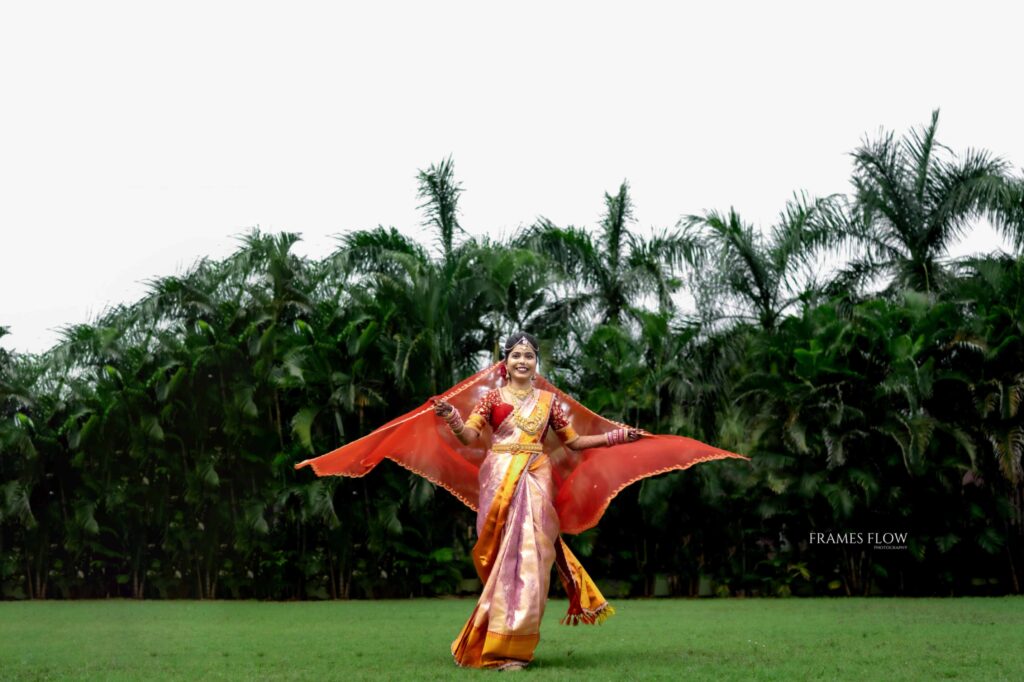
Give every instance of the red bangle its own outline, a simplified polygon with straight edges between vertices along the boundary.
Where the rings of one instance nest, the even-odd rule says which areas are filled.
[[[453,407],[451,414],[444,418],[445,419],[451,431],[456,435],[460,434],[463,430],[465,425],[460,413],[455,409]]]
[[[606,433],[606,442],[608,446],[616,445],[625,442],[626,433],[625,429],[620,428]]]

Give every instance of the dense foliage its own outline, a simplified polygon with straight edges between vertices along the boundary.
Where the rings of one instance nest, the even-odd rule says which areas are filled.
[[[527,328],[542,338],[542,372],[597,412],[655,431],[688,435],[752,457],[752,463],[726,460],[647,480],[622,492],[598,528],[571,540],[610,594],[931,594],[1020,593],[1024,569],[1024,426],[1020,406],[1024,391],[1024,190],[1005,162],[981,151],[956,155],[937,144],[937,116],[923,130],[866,142],[854,154],[854,194],[813,199],[798,193],[764,234],[731,210],[692,216],[649,240],[634,232],[628,185],[605,197],[606,214],[597,233],[540,219],[504,244],[465,236],[458,223],[458,188],[450,159],[419,174],[426,226],[437,238],[436,252],[385,226],[349,234],[320,262],[295,256],[296,234],[248,234],[236,254],[221,262],[202,261],[185,274],[154,280],[144,299],[64,331],[61,343],[40,356],[0,351],[0,593],[5,598],[160,597],[350,598],[444,594],[475,589],[467,551],[473,541],[473,514],[448,494],[388,463],[363,479],[317,478],[292,464],[356,438],[494,359],[500,339],[514,329]],[[1009,237],[1018,253],[954,261],[944,256],[951,240],[985,216]],[[905,549],[877,549],[866,533],[906,532]],[[673,304],[685,280],[701,314],[687,317]],[[814,534],[863,533],[863,542],[821,543]],[[831,277],[823,263],[842,250],[848,257]]]

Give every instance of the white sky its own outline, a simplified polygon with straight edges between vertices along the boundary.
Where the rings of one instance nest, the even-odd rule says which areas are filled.
[[[795,189],[821,194],[849,191],[850,151],[882,127],[900,132],[927,122],[933,108],[941,108],[939,139],[953,149],[985,148],[1024,166],[1024,100],[1020,86],[1021,3],[851,2],[649,3],[635,2],[374,2],[343,9],[341,3],[92,3],[4,2],[0,11],[0,322],[12,330],[0,346],[35,353],[55,344],[60,326],[93,320],[106,306],[141,297],[146,279],[180,272],[201,256],[227,257],[250,226],[302,233],[298,252],[320,258],[333,250],[337,233],[384,224],[415,234],[418,222],[415,173],[451,154],[463,186],[461,222],[470,233],[506,233],[543,215],[558,223],[595,227],[603,209],[603,195],[629,179],[640,231],[673,226],[682,215],[735,205],[746,219],[767,226]],[[984,228],[956,252],[995,249],[1002,241]]]

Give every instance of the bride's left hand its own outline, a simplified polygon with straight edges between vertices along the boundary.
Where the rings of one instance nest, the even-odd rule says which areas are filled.
[[[635,441],[641,438],[641,433],[638,429],[632,428],[628,428],[626,436],[627,438],[627,442]]]

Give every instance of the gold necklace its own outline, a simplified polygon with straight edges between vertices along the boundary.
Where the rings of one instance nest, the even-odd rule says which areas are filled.
[[[529,415],[524,415],[521,411],[522,405],[525,401],[534,391],[534,386],[527,389],[516,389],[509,385],[506,387],[512,395],[515,402],[512,417],[514,423],[522,430],[530,435],[534,435],[539,431],[544,415],[537,414],[536,404]]]
[[[506,387],[511,395],[521,404],[534,390],[532,386],[525,389],[517,389],[510,385]]]

